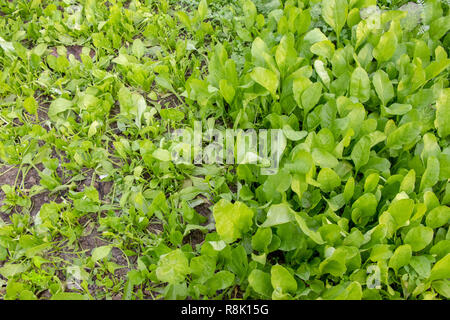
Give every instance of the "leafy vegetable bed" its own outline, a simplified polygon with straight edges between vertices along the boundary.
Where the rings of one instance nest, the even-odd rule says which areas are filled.
[[[302,0],[203,0],[199,1],[145,0],[85,0],[79,1],[1,0],[0,5],[0,293],[1,299],[446,299],[450,297],[450,97],[449,78],[450,18],[448,1]],[[201,130],[252,129],[280,129],[283,137],[278,143],[284,151],[275,174],[264,174],[264,163],[208,164],[204,161],[179,164],[172,161],[177,128],[191,133],[199,122]]]

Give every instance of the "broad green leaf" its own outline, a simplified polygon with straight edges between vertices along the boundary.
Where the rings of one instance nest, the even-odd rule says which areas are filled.
[[[426,256],[425,255],[422,255],[418,256],[412,256],[411,261],[410,259],[410,264],[418,275],[423,278],[427,278],[430,276],[431,270],[431,263],[430,259]]]
[[[163,282],[167,282],[171,284],[176,284],[184,281],[186,276],[190,273],[189,262],[187,258],[184,253],[179,248],[161,256],[158,262],[156,270],[156,275],[158,279]]]
[[[345,24],[347,18],[348,10],[348,5],[347,0],[323,0],[322,3],[322,16],[326,23],[331,26],[336,33],[339,38],[339,36],[341,31]]]
[[[354,97],[358,98],[359,101],[363,103],[367,101],[370,97],[370,81],[366,71],[362,67],[357,67],[353,72],[351,76],[350,83],[350,95]]]
[[[432,281],[435,280],[446,279],[450,278],[450,253],[447,254],[447,255],[440,260],[435,263],[431,270],[430,278],[428,278]]]
[[[207,280],[205,284],[208,288],[211,291],[215,293],[215,292],[219,290],[223,290],[233,285],[235,279],[235,275],[229,271],[225,270],[222,270],[214,274],[211,278]]]
[[[350,177],[347,181],[345,185],[343,194],[344,200],[347,204],[350,201],[354,194],[355,184],[355,179],[352,177]]]
[[[450,120],[449,122],[450,116],[450,88],[446,88],[448,89],[443,90],[438,99],[436,103],[436,116],[435,125],[437,129],[438,133],[440,137],[444,138],[450,134]]]
[[[145,47],[141,39],[138,38],[133,41],[132,49],[133,55],[137,57],[139,59],[143,57],[145,53]]]
[[[50,104],[48,112],[48,116],[52,121],[56,121],[57,117],[58,114],[71,109],[73,105],[73,101],[68,100],[63,98],[57,98]]]
[[[407,113],[411,110],[412,110],[412,106],[409,104],[404,104],[394,103],[388,107],[384,107],[383,109],[387,114],[394,115],[403,115]]]
[[[275,53],[275,59],[282,76],[286,75],[288,70],[291,66],[295,64],[297,57],[297,53],[295,49],[295,40],[293,34],[289,33],[289,34],[283,36],[279,44]]]
[[[256,292],[266,298],[270,298],[273,290],[271,282],[271,275],[260,270],[256,269],[253,269],[248,278],[248,281],[251,288]]]
[[[427,214],[426,219],[426,225],[431,228],[435,229],[445,225],[449,223],[450,217],[450,208],[447,206],[440,206],[433,209]]]
[[[400,148],[405,145],[408,145],[414,142],[419,137],[420,133],[420,128],[417,124],[412,122],[409,122],[396,129],[387,136],[386,146],[389,148],[396,148],[394,149]]]
[[[319,148],[314,148],[311,155],[313,159],[316,164],[323,168],[333,168],[337,166],[339,162],[338,161],[331,153],[323,149]]]
[[[217,233],[220,235],[221,239],[228,243],[230,243],[242,237],[243,233],[247,232],[253,223],[253,210],[249,208],[243,203],[238,201],[234,203],[232,203],[225,199],[221,199],[218,203],[216,203],[213,209],[213,213],[216,224]]]
[[[319,270],[321,274],[326,274],[328,273],[336,277],[340,277],[346,272],[347,268],[345,263],[346,259],[347,251],[342,248],[338,248],[327,258],[321,262],[319,266]]]
[[[253,236],[251,241],[253,250],[260,251],[265,251],[270,244],[272,240],[272,233],[271,228],[259,228]]]
[[[406,265],[410,262],[412,255],[412,250],[410,245],[406,244],[405,245],[401,245],[397,247],[389,261],[389,267],[394,269],[396,273],[401,267],[402,267]]]
[[[409,224],[409,220],[413,212],[414,208],[414,201],[410,199],[403,199],[392,202],[387,210],[394,219],[398,228],[405,226]]]
[[[329,89],[331,80],[329,75],[325,67],[324,63],[320,60],[319,61],[318,59],[314,61],[314,67],[321,80],[328,89]]]
[[[306,137],[308,133],[305,131],[296,131],[290,126],[286,124],[287,125],[283,125],[283,132],[287,139],[291,140],[292,141],[297,141],[301,140],[305,137]]]
[[[290,222],[294,220],[294,217],[292,211],[288,205],[284,203],[273,205],[269,208],[265,222],[261,225],[261,227],[266,228],[286,223]]]
[[[223,79],[219,81],[220,92],[222,96],[228,104],[231,104],[233,101],[235,94],[235,90],[228,80],[224,79]]]
[[[274,96],[275,96],[279,85],[279,82],[278,75],[272,71],[261,67],[257,67],[253,69],[254,70],[250,73],[250,77],[257,83],[262,86],[266,89]]]
[[[36,101],[33,96],[30,96],[25,99],[23,103],[26,111],[31,114],[36,114],[37,112],[38,105]]]
[[[432,241],[433,237],[433,231],[431,228],[423,226],[424,225],[420,225],[418,226],[413,228],[409,230],[405,237],[404,242],[405,244],[409,244],[414,252],[419,251],[420,251],[426,247]]]
[[[210,256],[204,255],[200,255],[200,256],[192,258],[190,262],[190,269],[192,277],[197,280],[203,283],[204,282],[213,276],[216,268],[216,263],[215,258]]]
[[[397,44],[398,42],[397,37],[394,30],[395,26],[395,23],[391,23],[390,29],[382,35],[378,43],[373,51],[373,55],[375,59],[379,62],[384,62],[390,60],[394,54],[397,48]]]
[[[244,22],[246,26],[246,28],[250,28],[254,25],[257,14],[257,10],[255,4],[250,0],[244,0],[242,6],[245,18]]]
[[[352,215],[352,219],[355,223],[359,223],[359,219],[363,218],[367,218],[373,216],[376,212],[377,204],[377,200],[375,196],[371,193],[366,193],[359,197],[352,205],[352,209],[355,213],[355,209],[358,213],[357,216],[353,217],[353,213]],[[355,218],[357,217],[358,219]]]
[[[295,213],[295,218],[302,232],[318,244],[323,244],[324,242],[319,232],[311,230],[308,226],[305,218],[306,218],[307,214],[305,213]]]
[[[379,98],[384,106],[387,106],[388,102],[395,96],[393,86],[389,77],[385,72],[381,70],[377,70],[374,75],[372,81]]]
[[[321,188],[323,192],[330,192],[340,186],[341,182],[340,178],[333,169],[327,168],[323,168],[319,173],[317,179],[317,180],[321,186],[320,188]]]
[[[371,144],[370,138],[366,136],[364,136],[356,143],[350,155],[355,165],[355,168],[357,171],[364,165],[369,161]]]
[[[303,91],[301,98],[302,106],[305,111],[305,113],[307,113],[314,108],[320,99],[321,98],[322,90],[322,86],[320,82],[315,82],[317,83],[314,83]]]
[[[373,246],[369,259],[374,262],[376,262],[389,259],[393,254],[391,250],[390,249],[390,245],[384,244],[377,244]]]
[[[327,58],[329,61],[333,57],[335,50],[334,44],[330,41],[329,40],[325,40],[323,41],[317,42],[312,45],[310,49],[312,53],[313,53],[319,56]]]
[[[402,181],[400,187],[400,191],[405,191],[403,192],[409,193],[413,192],[415,188],[416,175],[414,169],[411,169],[405,176]]]
[[[277,263],[276,265],[272,266],[271,271],[271,282],[272,286],[275,290],[278,289],[282,291],[280,292],[287,293],[294,293],[297,289],[297,282],[287,269]]]
[[[450,15],[446,14],[448,15],[446,15],[435,20],[431,22],[429,32],[432,39],[437,40],[443,37],[450,29]]]
[[[427,162],[427,166],[422,176],[421,182],[420,185],[420,191],[433,187],[438,181],[439,179],[440,167],[439,160],[435,158],[437,157],[432,156],[428,158]]]
[[[98,247],[92,250],[92,255],[91,253],[92,260],[96,262],[103,259],[107,257],[111,251],[111,246],[100,246],[102,247]]]
[[[450,298],[450,281],[448,280],[440,280],[438,281],[434,281],[432,284],[433,289],[434,289],[440,294],[444,297],[448,299]]]
[[[201,0],[198,7],[198,11],[199,17],[201,21],[205,19],[208,13],[208,4],[207,0]]]

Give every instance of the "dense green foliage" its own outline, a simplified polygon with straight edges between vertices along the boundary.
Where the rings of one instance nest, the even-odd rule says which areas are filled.
[[[450,298],[450,98],[449,77],[450,19],[448,2],[436,0],[422,2],[359,0],[210,0],[192,1],[146,0],[62,0],[0,0],[0,180],[2,205],[0,209],[0,297],[4,299],[132,299],[153,298],[176,299],[443,299]],[[286,147],[276,175],[262,175],[259,164],[217,165],[174,164],[170,159],[174,144],[169,134],[176,128],[193,128],[195,120],[202,120],[205,128],[283,129]]]

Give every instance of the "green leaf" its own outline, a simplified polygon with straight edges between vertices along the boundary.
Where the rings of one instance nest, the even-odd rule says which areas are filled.
[[[434,186],[439,180],[440,166],[439,161],[436,157],[432,156],[430,156],[427,161],[427,166],[424,173],[423,174],[420,185],[420,190],[421,192],[427,188],[430,188]]]
[[[410,261],[410,264],[420,277],[424,278],[428,278],[430,276],[431,270],[431,263],[430,259],[426,256],[420,255],[422,256],[413,256]]]
[[[311,155],[315,163],[319,165],[322,168],[332,168],[336,167],[339,163],[337,159],[329,152],[323,149],[319,148],[314,148]]]
[[[405,145],[409,145],[417,140],[420,134],[420,126],[413,122],[409,122],[396,129],[391,133],[387,137],[386,145],[388,148],[392,148],[396,149],[400,148]]]
[[[210,256],[202,255],[197,257],[192,258],[190,262],[190,270],[193,278],[201,282],[202,283],[212,277],[215,271],[216,267],[216,263],[215,258]]]
[[[103,246],[93,249],[92,252],[91,257],[94,262],[96,262],[100,260],[102,260],[108,256],[111,251],[111,246]]]
[[[336,188],[340,186],[341,182],[340,178],[337,174],[336,172],[329,168],[323,168],[319,173],[317,179],[317,180],[321,186],[320,188],[321,188],[323,192],[330,192],[334,190]]]
[[[233,101],[235,94],[235,90],[229,81],[225,79],[221,79],[219,83],[220,92],[222,96],[228,104],[231,104]]]
[[[414,208],[414,201],[410,199],[403,199],[392,202],[387,210],[394,219],[398,228],[405,226],[409,224],[409,220],[413,212]]]
[[[288,205],[284,203],[280,203],[282,204],[272,205],[269,209],[265,222],[261,225],[261,227],[266,228],[290,222],[294,220],[294,217],[292,211]]]
[[[446,256],[437,262],[435,264],[432,268],[431,271],[430,278],[428,278],[432,281],[435,280],[446,279],[450,278],[450,254],[449,252]]]
[[[445,225],[449,223],[450,217],[450,208],[447,206],[440,206],[433,209],[427,214],[426,219],[426,225],[431,228],[435,229]]]
[[[423,226],[424,225],[419,225],[419,226],[411,228],[406,235],[404,241],[405,244],[409,244],[414,252],[415,252],[419,251],[423,249],[429,244],[430,244],[433,238],[433,231],[431,228]]]
[[[292,127],[287,124],[282,126],[284,127],[282,128],[283,132],[287,139],[291,140],[292,141],[297,141],[301,140],[308,135],[307,131],[295,131]]]
[[[320,99],[321,98],[322,90],[322,86],[320,82],[316,82],[311,85],[303,91],[301,98],[302,106],[305,111],[305,113],[307,113],[314,108]]]
[[[244,21],[246,28],[250,28],[254,25],[257,14],[257,10],[255,4],[250,0],[244,0],[242,6],[245,18]]]
[[[339,36],[341,31],[345,24],[347,18],[348,10],[348,5],[347,0],[323,0],[322,3],[322,15],[325,22],[333,28],[339,38]]]
[[[139,59],[143,57],[145,53],[145,47],[141,39],[138,38],[133,41],[132,50],[133,55],[135,56]]]
[[[177,10],[176,15],[180,21],[188,30],[192,30],[192,26],[191,21],[188,15],[183,11],[178,11]]]
[[[270,244],[272,240],[272,232],[271,228],[258,228],[257,232],[253,235],[251,243],[252,245],[253,250],[260,251],[265,251]]]
[[[48,112],[48,116],[52,121],[56,121],[57,117],[58,114],[71,109],[73,105],[73,101],[68,100],[63,98],[57,98],[50,104]]]
[[[243,233],[248,231],[253,223],[253,218],[254,212],[243,203],[238,201],[234,203],[232,203],[225,199],[221,199],[218,203],[216,203],[213,209],[213,213],[216,224],[217,233],[220,235],[221,239],[228,243],[230,243],[242,237]]]
[[[291,66],[295,64],[297,57],[297,53],[294,46],[295,44],[295,40],[293,35],[294,34],[290,33],[283,36],[280,41],[279,45],[277,47],[275,54],[275,59],[282,76],[284,77]]]
[[[272,287],[271,280],[271,275],[260,270],[256,269],[253,269],[248,278],[249,284],[252,289],[264,297],[267,298],[271,297],[273,289]]]
[[[332,42],[328,40],[324,40],[324,41],[317,42],[312,45],[310,49],[311,52],[319,56],[327,58],[329,60],[331,60],[333,56],[335,51],[335,47],[333,43]]]
[[[406,244],[405,245],[401,245],[397,248],[392,256],[389,261],[389,267],[394,269],[396,273],[401,267],[402,267],[406,265],[410,262],[412,255],[412,249],[410,245]]]
[[[407,113],[411,110],[412,110],[412,106],[409,104],[403,104],[395,103],[387,107],[383,107],[383,109],[387,114],[394,115],[403,115]]]
[[[377,204],[377,200],[375,196],[371,193],[367,193],[362,195],[354,202],[352,206],[352,210],[358,209],[360,212],[360,217],[369,217],[373,216],[376,212]]]
[[[216,291],[225,289],[233,285],[235,279],[235,275],[229,271],[223,270],[214,274],[205,284],[208,288],[211,291],[215,293]]]
[[[370,138],[366,136],[364,136],[356,143],[352,151],[350,156],[353,161],[355,165],[355,168],[357,171],[369,161],[370,154],[371,142]]]
[[[353,72],[351,76],[350,83],[350,95],[354,97],[358,98],[359,101],[363,103],[367,101],[370,97],[370,81],[366,71],[362,67],[357,67]]]
[[[326,274],[328,273],[336,277],[340,277],[346,272],[347,268],[345,263],[347,251],[343,248],[339,248],[334,250],[332,254],[327,258],[321,262],[319,266],[319,270],[320,274]]]
[[[378,43],[374,49],[372,53],[374,58],[379,62],[383,62],[388,61],[392,58],[397,48],[397,42],[398,44],[397,38],[395,34],[394,27],[395,29],[395,23],[391,23],[391,26],[388,32],[385,32],[381,37]]]
[[[392,83],[388,76],[385,72],[381,70],[377,70],[374,75],[373,78],[373,84],[378,95],[384,106],[387,106],[387,104],[395,95],[394,96],[394,91]]]
[[[278,264],[271,267],[271,282],[272,286],[275,290],[279,290],[284,293],[295,293],[297,289],[297,282],[288,270],[282,266]]]
[[[24,101],[24,107],[27,112],[31,114],[37,114],[37,109],[38,105],[36,101],[33,96],[28,96]]]
[[[440,294],[446,298],[449,299],[450,297],[450,281],[448,280],[440,280],[438,281],[434,281],[432,284],[433,289],[434,289]]]
[[[208,5],[207,0],[201,0],[199,4],[198,11],[199,17],[202,22],[206,17],[208,13]]]
[[[171,155],[169,151],[164,149],[158,148],[152,154],[152,156],[156,159],[157,159],[161,161],[171,161]]]
[[[276,96],[276,92],[278,88],[279,84],[279,81],[277,73],[276,75],[273,71],[260,67],[255,67],[251,73],[250,72],[250,77],[257,83],[262,86],[266,89],[274,96]]]
[[[158,279],[163,282],[167,282],[170,284],[175,284],[180,283],[184,281],[186,276],[190,273],[189,262],[184,253],[179,248],[161,256],[158,262],[156,270],[156,275]]]
[[[450,29],[450,15],[446,15],[441,17],[431,22],[429,31],[430,35],[433,40],[437,40],[443,37]]]
[[[306,220],[307,222],[306,218],[308,218],[306,213],[302,212],[295,214],[295,218],[300,228],[305,235],[306,235],[319,245],[324,243],[324,242],[319,232],[311,230],[308,226]]]
[[[372,249],[371,252],[369,259],[375,262],[376,262],[389,259],[393,254],[391,250],[390,249],[390,245],[384,244],[375,244]]]
[[[177,109],[173,108],[168,108],[170,109],[162,109],[160,112],[160,114],[163,119],[170,120],[177,122],[179,122],[183,120],[185,116],[183,112]]]
[[[450,119],[450,88],[446,88],[448,89],[443,90],[438,99],[436,103],[436,116],[435,125],[437,129],[439,136],[443,138],[450,135],[450,121],[447,119]]]
[[[350,201],[354,194],[355,184],[355,179],[352,177],[351,177],[347,180],[344,190],[343,194],[344,200],[347,204]]]

